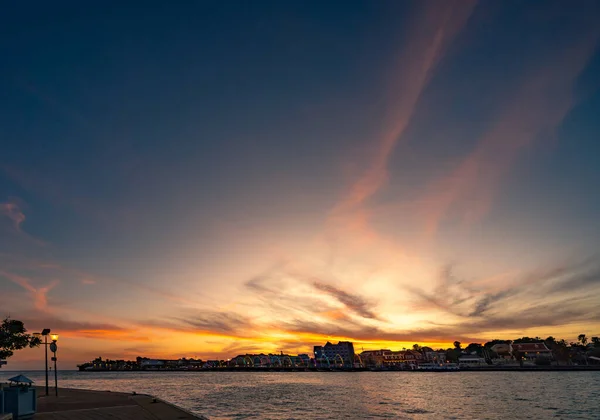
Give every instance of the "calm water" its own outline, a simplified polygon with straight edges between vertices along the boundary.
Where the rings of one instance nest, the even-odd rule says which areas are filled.
[[[59,386],[78,388],[146,393],[154,395],[212,419],[242,419],[246,418],[279,419],[397,418],[408,419],[496,419],[519,418],[600,419],[600,372],[460,372],[444,373],[380,372],[331,373],[246,373],[176,372],[172,373],[128,372],[105,373],[59,372]],[[43,372],[24,372],[39,385],[43,384]],[[14,372],[0,371],[0,381],[6,381]]]

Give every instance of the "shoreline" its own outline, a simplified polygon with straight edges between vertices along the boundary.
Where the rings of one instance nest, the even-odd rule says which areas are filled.
[[[78,371],[88,373],[124,372],[173,373],[192,373],[215,372],[275,372],[298,373],[309,373],[344,372],[348,373],[359,372],[408,372],[412,373],[437,372],[492,372],[496,371],[507,372],[525,372],[548,371],[563,371],[567,372],[580,371],[600,371],[600,365],[598,366],[537,366],[525,367],[515,366],[503,367],[497,366],[471,367],[452,370],[450,369],[417,370],[403,369],[375,369],[363,368],[341,369],[333,369],[321,368],[317,369],[309,368],[250,367],[191,369],[173,370],[163,369],[152,370],[148,369],[144,370],[120,370],[100,369],[86,370]]]

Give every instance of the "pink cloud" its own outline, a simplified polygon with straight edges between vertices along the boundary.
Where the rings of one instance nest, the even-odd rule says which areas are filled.
[[[0,271],[0,275],[5,277],[12,282],[24,288],[29,293],[32,298],[34,307],[38,310],[42,311],[46,311],[48,302],[47,296],[50,290],[60,283],[58,280],[54,280],[44,287],[39,287],[37,288],[33,286],[28,278],[4,271]]]
[[[400,53],[390,92],[394,97],[389,109],[387,121],[378,139],[374,156],[367,169],[352,186],[349,192],[336,206],[335,212],[350,210],[361,204],[379,190],[388,179],[387,167],[390,156],[411,121],[422,93],[428,83],[437,64],[446,52],[449,46],[467,22],[477,2],[473,0],[462,1],[430,2],[423,7],[410,30],[408,46]]]
[[[46,243],[42,240],[35,237],[27,233],[22,228],[22,224],[25,222],[26,218],[22,208],[26,207],[24,202],[17,198],[9,198],[8,202],[0,203],[0,218],[5,217],[9,219],[12,225],[10,229],[14,233],[18,234],[20,238],[25,239],[39,246],[46,246]]]
[[[540,135],[553,132],[576,104],[573,91],[574,84],[593,52],[600,34],[596,28],[579,44],[553,51],[552,62],[535,63],[540,67],[532,73],[518,89],[512,100],[490,128],[482,137],[475,148],[450,174],[430,184],[423,195],[418,201],[419,212],[425,219],[426,231],[429,237],[435,234],[441,222],[453,211],[457,217],[465,222],[472,222],[480,220],[487,214],[492,206],[494,196],[500,185],[503,178],[517,159],[521,151],[532,144]]]
[[[329,216],[326,237],[342,243],[344,247],[358,253],[378,247],[380,257],[392,256],[396,259],[408,257],[406,248],[401,246],[392,238],[382,236],[371,224],[372,211],[366,208],[366,201],[379,191],[388,180],[388,166],[389,160],[416,112],[418,103],[438,64],[467,22],[477,4],[475,0],[468,1],[424,2],[420,4],[418,13],[407,33],[407,43],[399,53],[394,65],[386,96],[389,98],[388,107],[382,128],[379,134],[372,142],[374,150],[366,168],[337,203]]]
[[[20,226],[26,219],[25,215],[20,208],[19,205],[13,202],[7,202],[3,203],[0,203],[0,215],[7,217],[13,222],[15,228],[19,231],[21,230]]]

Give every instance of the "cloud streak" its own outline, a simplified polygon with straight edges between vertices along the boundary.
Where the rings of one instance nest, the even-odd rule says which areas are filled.
[[[455,321],[450,320],[445,324],[435,324],[440,328],[459,334],[475,336],[492,332],[510,331],[553,326],[563,326],[580,322],[597,322],[600,316],[594,297],[596,292],[600,287],[600,265],[597,260],[590,258],[518,275],[513,281],[505,282],[500,290],[489,290],[493,286],[474,288],[467,282],[457,282],[465,298],[457,302],[454,295],[446,293],[428,293],[421,290],[413,290],[413,294],[422,302],[429,305],[442,312],[448,313],[456,317]]]
[[[477,2],[473,0],[429,2],[420,2],[419,16],[415,18],[408,32],[409,41],[400,54],[395,70],[394,79],[390,88],[390,94],[393,98],[388,112],[389,116],[383,131],[377,140],[375,154],[367,169],[355,183],[342,201],[338,203],[334,212],[344,212],[356,208],[377,192],[384,184],[388,177],[387,167],[391,154],[407,128],[416,110],[417,104],[432,75],[433,71],[469,18]]]
[[[140,330],[139,326],[132,324],[125,326],[121,326],[111,323],[80,321],[76,321],[53,316],[49,316],[44,312],[34,312],[33,314],[27,313],[20,317],[24,322],[27,328],[32,331],[40,331],[45,328],[51,328],[53,332],[59,333],[63,338],[76,339],[83,339],[81,338],[100,340],[127,341],[132,342],[149,342],[148,330]]]
[[[534,69],[526,79],[516,90],[512,99],[492,126],[482,137],[473,151],[447,176],[435,181],[426,188],[426,192],[420,199],[419,213],[424,215],[426,230],[428,237],[435,235],[440,225],[453,209],[464,222],[474,222],[482,219],[490,210],[494,195],[502,180],[516,160],[520,152],[533,143],[540,135],[552,133],[559,125],[575,104],[574,85],[579,75],[586,66],[598,43],[599,31],[597,26],[584,31],[584,35],[568,45],[558,46],[552,50],[551,56],[529,64]]]
[[[32,298],[34,307],[38,310],[43,311],[48,311],[48,294],[53,288],[59,284],[59,280],[54,280],[45,286],[41,287],[35,287],[31,284],[31,280],[25,277],[4,271],[0,271],[0,275],[6,278],[12,282],[20,286],[28,292]]]
[[[244,329],[246,329],[252,325],[247,317],[231,312],[194,311],[187,313],[185,317],[176,318],[176,320],[180,322],[202,331],[208,331],[222,333],[234,333]]]
[[[8,218],[12,221],[14,227],[17,231],[21,231],[21,225],[26,219],[25,215],[20,208],[18,204],[9,201],[9,202],[0,203],[0,215],[4,216]]]
[[[372,304],[362,297],[355,294],[349,293],[330,285],[328,285],[317,280],[316,280],[311,284],[318,290],[324,292],[333,297],[348,308],[350,310],[365,318],[374,319],[378,319],[378,316],[371,310]]]
[[[124,278],[117,278],[93,274],[89,272],[75,268],[70,267],[51,261],[36,262],[37,267],[56,272],[76,278],[79,283],[86,285],[115,285],[120,286],[125,285],[134,289],[140,291],[175,302],[191,306],[197,305],[198,301],[193,296],[185,297],[179,294],[161,288],[146,284],[144,282],[136,281]],[[31,268],[31,263],[26,261],[25,268]]]

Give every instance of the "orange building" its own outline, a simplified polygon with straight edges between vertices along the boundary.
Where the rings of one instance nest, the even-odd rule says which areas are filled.
[[[416,368],[421,362],[422,364],[424,358],[422,354],[419,352],[411,350],[403,350],[401,351],[385,351],[383,354],[383,364],[389,366],[399,366],[404,365],[407,367]]]

